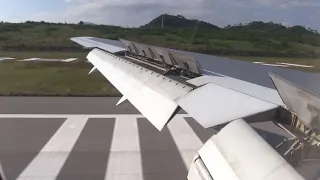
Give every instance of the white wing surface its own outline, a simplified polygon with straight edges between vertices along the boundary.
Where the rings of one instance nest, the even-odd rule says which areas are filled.
[[[192,88],[170,79],[127,60],[118,57],[98,49],[94,49],[87,57],[90,62],[127,98],[157,129],[161,130],[176,113],[178,106],[174,100],[187,94]]]

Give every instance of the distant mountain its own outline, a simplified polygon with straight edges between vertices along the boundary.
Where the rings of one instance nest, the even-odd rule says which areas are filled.
[[[309,28],[307,29],[304,27],[298,25],[290,27],[287,27],[279,23],[267,22],[258,21],[254,21],[246,24],[242,24],[231,26],[230,25],[226,27],[225,28],[225,29],[236,30],[256,31],[267,32],[273,32],[278,33],[276,32],[283,33],[287,33],[299,35],[305,34],[306,35],[316,34],[318,32],[314,30]]]
[[[186,18],[180,15],[175,16],[166,14],[163,14],[152,20],[152,21],[145,25],[141,26],[141,28],[161,28],[162,24],[162,18],[163,20],[163,24],[164,28],[195,28],[198,23],[198,28],[203,28],[220,29],[219,27],[209,23],[202,21],[186,19]]]
[[[214,29],[227,30],[236,30],[253,31],[257,31],[271,33],[287,34],[288,33],[292,35],[308,35],[317,34],[317,31],[312,29],[303,27],[298,25],[290,27],[287,27],[279,23],[258,21],[255,21],[248,23],[236,25],[229,25],[223,28],[217,26],[203,21],[186,19],[186,18],[180,15],[175,16],[166,14],[164,14],[157,17],[148,23],[140,27],[145,29],[156,28],[161,28],[162,24],[162,18],[163,20],[163,24],[164,28],[195,28],[198,22],[198,28]]]

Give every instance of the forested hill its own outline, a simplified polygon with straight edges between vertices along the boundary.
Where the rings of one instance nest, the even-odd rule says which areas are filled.
[[[149,23],[139,28],[124,28],[116,26],[102,25],[93,25],[82,23],[76,24],[56,23],[36,22],[28,21],[24,23],[0,23],[0,50],[9,51],[69,51],[82,50],[79,46],[69,40],[70,37],[81,36],[91,36],[112,39],[122,38],[149,44],[172,48],[219,55],[255,56],[300,57],[320,57],[320,35],[314,30],[300,26],[287,27],[277,23],[256,21],[247,24],[243,24],[221,27],[208,23],[196,20],[189,20],[181,16],[162,15],[156,18]],[[161,29],[162,17],[163,19],[164,29]]]
[[[198,28],[202,28],[221,29],[217,26],[203,21],[194,20],[190,20],[180,15],[175,16],[166,14],[163,14],[150,21],[149,23],[143,26],[140,27],[143,28],[161,28],[163,22],[163,27],[166,28],[193,28],[196,26],[200,27]]]
[[[241,23],[238,25],[229,25],[225,27],[221,28],[217,26],[203,21],[188,19],[183,16],[179,15],[175,16],[166,14],[163,14],[150,21],[150,22],[140,27],[141,28],[151,29],[154,28],[161,28],[163,21],[163,26],[165,29],[168,28],[193,28],[197,27],[197,28],[220,29],[244,30],[251,31],[276,32],[286,33],[293,34],[291,33],[300,34],[317,34],[317,31],[312,29],[303,27],[298,25],[290,27],[287,27],[279,23],[267,22],[259,21],[255,21],[248,23],[243,24]]]
[[[283,25],[279,23],[270,22],[254,21],[249,23],[234,25],[229,25],[225,27],[219,27],[215,25],[201,21],[187,19],[180,15],[175,16],[164,14],[152,20],[147,24],[140,27],[149,30],[161,28],[163,20],[163,31],[168,32],[184,39],[188,39],[193,46],[201,46],[200,51],[215,54],[219,54],[223,55],[228,54],[255,56],[293,56],[314,57],[318,57],[320,52],[320,34],[315,30],[297,25],[289,27]],[[184,40],[177,38],[181,43]],[[167,38],[170,40],[175,38]]]

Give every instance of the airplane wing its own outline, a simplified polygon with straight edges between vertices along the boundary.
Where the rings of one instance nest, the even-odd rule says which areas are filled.
[[[204,75],[203,70],[196,58],[182,54],[172,50],[121,39],[122,45],[107,44],[108,46],[100,44],[102,41],[98,39],[77,37],[70,39],[93,50],[88,54],[87,58],[94,66],[91,72],[98,69],[123,95],[118,104],[128,99],[160,132],[178,112],[181,107],[205,128],[221,125],[226,125],[220,132],[209,140],[198,153],[190,167],[189,179],[229,179],[255,180],[262,179],[286,179],[304,179],[292,167],[249,126],[246,122],[275,121],[280,122],[285,116],[287,112],[296,114],[298,116],[303,115],[303,122],[310,130],[318,130],[319,117],[316,104],[317,100],[309,100],[303,111],[297,110],[297,101],[287,100],[294,96],[304,98],[294,86],[284,83],[277,77],[270,75],[278,89],[275,90],[226,76],[219,74],[211,76]],[[311,117],[304,116],[309,113],[313,113]],[[292,89],[288,92],[284,91],[288,87]],[[263,157],[260,161],[259,157]]]
[[[271,89],[242,81],[225,76],[209,76],[203,75],[203,70],[195,58],[162,48],[133,42],[125,40],[121,40],[126,48],[126,55],[116,55],[116,53],[123,52],[123,49],[117,49],[119,46],[108,45],[106,49],[98,48],[92,50],[87,57],[90,62],[122,93],[124,98],[128,100],[159,130],[163,128],[181,108],[189,114],[204,127],[211,127],[217,125],[224,124],[234,120],[276,109],[284,104],[276,90]],[[170,71],[183,78],[177,79],[166,75]],[[71,38],[76,42],[82,42],[84,38]],[[85,44],[88,47],[94,47],[95,41],[89,40],[93,45]],[[146,64],[153,65],[151,70]]]

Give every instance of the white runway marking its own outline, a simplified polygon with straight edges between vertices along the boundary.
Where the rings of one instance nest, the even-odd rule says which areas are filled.
[[[143,180],[142,171],[142,166],[140,150],[139,134],[138,130],[137,119],[129,115],[116,118],[112,143],[110,153],[109,160],[106,172],[105,180],[115,180],[113,179],[122,180]]]
[[[131,114],[127,115],[123,114],[107,114],[97,115],[85,114],[81,115],[67,114],[63,114],[59,115],[55,114],[1,114],[0,118],[20,118],[26,120],[34,118],[54,119],[55,118],[68,118],[60,127],[38,154],[28,165],[16,180],[32,180],[36,179],[47,180],[54,180],[58,177],[60,172],[72,151],[72,149],[77,141],[89,118],[116,118],[113,131],[111,147],[104,178],[110,180],[143,180],[144,178],[141,154],[139,134],[138,119],[136,118],[143,118],[142,114]],[[202,143],[197,135],[183,117],[190,117],[189,115],[183,114],[177,114],[174,118],[168,125],[169,133],[170,133],[183,161],[183,165],[188,169],[193,158],[197,151],[202,145]],[[77,172],[76,175],[81,174],[81,172]],[[157,167],[159,164],[155,164]],[[87,152],[91,153],[95,152]]]
[[[20,180],[30,180],[39,179],[54,180],[59,173],[61,169],[68,157],[70,152],[82,131],[88,119],[80,116],[79,117],[73,116],[75,117],[68,118],[57,131],[47,143],[40,152],[31,162],[20,175],[17,179]]]
[[[270,64],[264,63],[261,65],[269,66],[282,67],[289,67],[287,65],[275,64]]]
[[[93,114],[0,114],[0,118],[24,118],[24,120],[31,118],[71,118],[75,117],[90,118],[108,118],[121,117],[125,117],[130,116],[136,118],[144,118],[144,116],[140,114],[99,114],[101,115]],[[190,117],[190,115],[186,114],[178,114],[174,117]]]
[[[192,129],[183,117],[174,117],[173,119],[168,125],[169,130],[179,150],[182,157],[187,168],[188,170],[193,158],[198,150],[200,149],[203,144],[199,138]]]
[[[61,62],[71,62],[77,60],[79,58],[71,58],[67,59],[61,60]]]
[[[35,61],[41,59],[39,58],[27,58],[29,59],[18,60],[21,61]]]
[[[0,57],[0,61],[5,60],[14,60],[16,58],[6,57]]]

